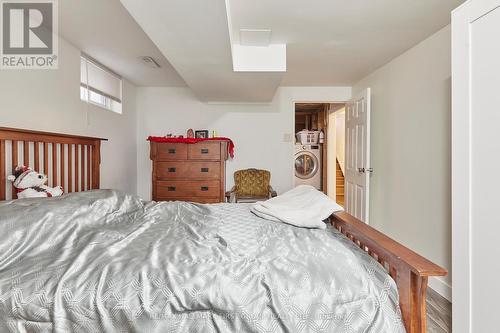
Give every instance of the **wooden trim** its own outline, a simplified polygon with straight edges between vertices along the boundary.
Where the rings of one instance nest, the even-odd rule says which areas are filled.
[[[36,170],[40,171],[41,158],[43,158],[43,173],[48,174],[50,165],[52,173],[48,183],[54,186],[62,184],[66,193],[94,188],[99,188],[100,174],[100,149],[101,141],[107,141],[107,139],[83,136],[36,131],[32,131],[23,129],[0,127],[0,165],[0,181],[0,200],[7,200],[6,188],[7,184],[6,178],[7,178],[5,165],[6,159],[6,141],[12,142],[12,168],[18,167],[19,161],[19,153],[18,144],[23,143],[23,164],[32,167]],[[33,165],[29,165],[30,149],[30,143],[34,143],[34,154]],[[87,185],[85,188],[85,165],[87,165]],[[13,188],[12,195],[12,199],[17,198],[15,189]],[[81,146],[81,159],[79,161],[78,146]],[[52,159],[49,155],[49,143],[51,147]],[[75,147],[74,160],[72,150],[73,144]],[[87,161],[85,161],[85,145],[87,153]],[[80,165],[82,167],[81,174],[78,173]],[[65,146],[68,146],[68,153],[65,152]],[[40,148],[40,143],[43,143],[43,149]],[[73,166],[77,169],[73,173]],[[58,157],[60,160],[58,164]]]
[[[5,200],[6,198],[6,176],[5,178],[6,170],[6,158],[5,160],[6,155],[5,142],[4,140],[0,140],[0,176],[1,174],[0,178],[0,200]]]
[[[29,151],[30,151],[29,147],[29,143],[28,141],[24,141],[23,146],[23,163],[24,165],[28,165],[29,163]]]
[[[40,152],[39,147],[40,143],[38,142],[34,142],[34,168],[35,170],[39,170],[40,164]]]
[[[68,193],[73,191],[73,171],[72,173],[73,165],[72,159],[73,153],[73,146],[72,144],[68,144],[68,156],[67,161],[68,169],[68,190],[67,188]]]
[[[91,147],[89,144],[87,147],[87,168],[86,166],[87,172],[87,190],[91,190],[92,189],[91,180]]]
[[[220,178],[224,177],[225,178],[226,171],[225,170],[225,162],[227,159],[227,144],[228,143],[224,142],[219,145],[221,159],[220,160]],[[225,184],[225,179],[220,179],[220,195],[219,193],[220,198],[225,198],[225,191],[226,193]],[[224,200],[221,201],[224,202]]]
[[[49,143],[45,142],[43,144],[43,154],[44,166],[43,173],[47,175],[48,175],[49,170],[48,169],[49,162],[48,159],[48,144]]]
[[[81,191],[85,191],[86,190],[85,177],[85,146],[81,144],[81,148],[80,153],[81,153],[80,158],[81,167],[80,165],[81,170],[80,173]]]
[[[13,175],[16,167],[17,167],[18,163],[18,142],[17,140],[13,140],[12,143],[11,152],[12,150],[12,165],[11,163],[12,169],[12,173]],[[11,184],[12,192],[12,197],[13,199],[17,199],[17,193],[15,188],[13,184]],[[6,177],[6,175],[2,175],[1,178]]]
[[[59,185],[58,177],[57,154],[57,145],[56,143],[52,143],[52,186],[54,187]]]
[[[94,144],[93,149],[92,161],[93,165],[92,184],[92,189],[99,189],[100,187],[100,174],[99,172],[101,160],[100,152],[101,140],[97,139]]]
[[[433,276],[443,276],[447,275],[447,271],[443,268],[435,264],[387,236],[352,216],[344,212],[332,214],[332,225],[358,246],[381,263],[395,281],[398,287],[400,302],[400,306],[404,323],[408,333],[425,333],[426,329],[426,293],[428,277]]]
[[[5,140],[9,140],[28,141],[33,142],[38,139],[39,142],[47,142],[51,143],[54,141],[58,143],[68,143],[64,141],[70,141],[73,143],[76,141],[91,141],[91,144],[96,140],[104,141],[108,141],[108,139],[95,137],[82,136],[76,135],[55,133],[40,131],[35,131],[23,129],[10,128],[6,127],[0,127],[0,139]]]
[[[79,183],[79,145],[77,144],[75,144],[75,157],[74,162],[75,174],[74,172],[75,186],[74,191],[77,192],[81,191],[80,190]]]
[[[65,190],[66,190],[65,171],[65,146],[64,144],[60,144],[60,184],[64,191]]]

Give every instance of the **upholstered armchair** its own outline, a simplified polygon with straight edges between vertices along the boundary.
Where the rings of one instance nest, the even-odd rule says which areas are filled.
[[[269,171],[256,169],[246,169],[244,170],[239,170],[234,173],[234,185],[231,191],[226,192],[226,198],[227,202],[255,202],[265,200],[277,196],[277,194],[270,185],[270,181],[271,175]]]

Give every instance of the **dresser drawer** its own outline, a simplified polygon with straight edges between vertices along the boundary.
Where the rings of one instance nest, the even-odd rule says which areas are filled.
[[[187,145],[180,143],[156,143],[157,160],[183,160],[187,159]]]
[[[156,178],[161,179],[220,179],[220,169],[221,167],[219,162],[201,161],[192,161],[188,163],[184,161],[164,161],[155,163],[156,171]]]
[[[217,180],[197,181],[178,180],[174,181],[156,181],[156,196],[159,200],[163,199],[174,198],[189,197],[216,198],[220,197],[220,182]]]
[[[188,145],[188,158],[194,160],[220,160],[221,156],[221,152],[220,150],[221,144],[217,142],[198,142],[200,143],[192,144]]]

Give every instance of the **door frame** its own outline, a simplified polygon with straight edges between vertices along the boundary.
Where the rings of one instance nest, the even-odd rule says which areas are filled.
[[[293,137],[291,143],[292,147],[293,157],[295,156],[295,116],[296,104],[304,103],[325,104],[345,104],[348,102],[344,100],[330,101],[310,99],[293,99],[292,102],[292,112],[293,116],[292,129]],[[328,163],[322,159],[322,167],[325,171],[324,175],[323,184],[326,188],[325,194],[329,195],[333,200],[336,200],[336,184],[332,190],[333,196],[329,194],[330,190],[328,187],[328,177],[330,173],[328,171]],[[324,136],[327,148],[327,154],[330,152],[336,155],[336,147],[335,136],[333,139],[333,144],[329,141],[331,141],[328,136],[327,131],[325,131]],[[293,167],[291,176],[292,184],[294,183],[295,175],[295,171]],[[327,130],[332,126],[328,122],[328,112],[324,112],[327,118]]]
[[[341,110],[345,110],[346,103],[330,103],[335,104],[341,105],[343,106],[333,110],[329,110],[328,115],[329,119],[331,117],[333,118],[333,122],[329,122],[329,131],[332,135],[332,138],[330,140],[330,146],[333,146],[330,151],[335,158],[336,163],[337,151],[337,125],[335,117],[332,116]],[[333,178],[332,187],[328,186],[328,196],[337,202],[336,194],[337,192],[336,169],[335,165],[335,170]],[[328,183],[328,178],[327,181]]]

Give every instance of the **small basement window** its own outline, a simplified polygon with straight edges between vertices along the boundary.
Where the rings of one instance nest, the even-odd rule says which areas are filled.
[[[120,76],[85,54],[81,54],[81,77],[80,94],[81,100],[112,111],[121,114],[122,112],[122,78]]]

